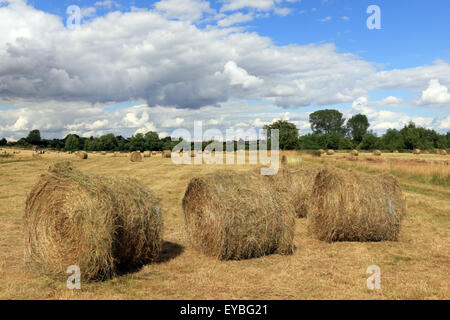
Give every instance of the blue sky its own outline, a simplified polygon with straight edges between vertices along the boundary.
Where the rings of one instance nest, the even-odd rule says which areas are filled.
[[[273,14],[266,18],[257,19],[246,24],[250,30],[271,38],[277,45],[304,44],[323,42],[334,42],[341,52],[351,52],[359,55],[368,60],[384,64],[386,69],[412,67],[424,64],[430,64],[436,59],[450,60],[450,43],[449,39],[450,27],[450,2],[446,0],[423,1],[419,0],[379,0],[375,1],[357,0],[302,0],[294,3],[287,3],[285,7],[291,9],[291,13],[285,16]],[[97,1],[79,0],[36,0],[28,2],[39,9],[66,17],[66,8],[70,5],[75,4],[81,7],[91,7]],[[382,30],[369,30],[366,26],[366,21],[369,16],[366,12],[367,6],[377,4],[381,8]],[[130,10],[131,6],[152,9],[156,1],[133,0],[135,1],[115,1],[121,6],[112,8],[123,11]],[[97,7],[96,15],[104,15],[111,11],[107,8]],[[219,1],[211,1],[211,7],[219,11],[223,3]],[[327,22],[321,22],[317,21],[328,17],[332,18]],[[250,12],[252,9],[244,9],[240,12]]]
[[[410,120],[442,132],[450,130],[450,40],[450,2],[446,0],[425,1],[421,0],[372,1],[358,0],[235,0],[214,1],[194,0],[131,1],[38,0],[10,0],[16,4],[3,3],[0,8],[0,16],[4,15],[6,38],[0,38],[0,53],[10,65],[0,67],[13,72],[0,79],[0,136],[16,138],[38,124],[50,135],[76,133],[83,135],[99,135],[111,131],[126,134],[153,129],[167,133],[181,126],[189,126],[194,119],[200,119],[223,128],[237,124],[258,126],[279,118],[288,119],[296,123],[303,133],[308,132],[307,113],[324,108],[338,108],[348,117],[358,112],[367,113],[375,131],[381,134],[390,126],[399,128]],[[67,8],[70,4],[79,6],[84,14],[81,27],[67,36],[67,44],[55,42],[66,32]],[[39,54],[30,63],[42,68],[37,75],[23,66],[18,54],[12,55],[11,44],[17,51],[39,47]],[[365,23],[370,15],[366,11],[369,5],[380,6],[381,30],[369,30]],[[175,49],[179,47],[198,58],[189,59]],[[31,110],[39,122],[26,117],[24,110]],[[132,23],[129,16],[137,20],[146,17],[154,21]],[[60,117],[47,124],[45,113]],[[67,64],[68,60],[85,64],[85,68]],[[83,50],[93,44],[95,53]],[[123,12],[122,16],[110,15],[115,11]],[[260,47],[261,56],[251,51]],[[137,58],[127,56],[130,49]],[[199,65],[198,57],[206,62]],[[45,29],[43,23],[53,26]],[[135,78],[124,79],[126,74]],[[42,20],[38,26],[31,25]],[[24,12],[22,22],[20,12]]]

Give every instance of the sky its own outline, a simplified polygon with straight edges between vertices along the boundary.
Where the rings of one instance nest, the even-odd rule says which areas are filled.
[[[194,0],[131,1],[41,0],[0,0],[0,136],[14,141],[39,128],[44,138],[60,138],[72,133],[87,137],[112,133],[127,137],[140,132],[157,131],[161,136],[172,135],[175,130],[185,129],[192,132],[195,121],[202,121],[204,130],[237,131],[258,130],[267,124],[280,119],[294,122],[302,135],[310,132],[309,113],[328,108],[340,110],[347,119],[359,112],[367,115],[373,131],[380,135],[390,128],[400,129],[409,122],[444,133],[450,131],[450,2],[446,0],[372,0],[226,0],[216,1]]]

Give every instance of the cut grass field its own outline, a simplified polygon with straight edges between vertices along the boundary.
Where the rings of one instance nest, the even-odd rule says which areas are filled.
[[[292,256],[275,255],[240,261],[219,261],[196,252],[188,245],[184,232],[181,201],[187,185],[192,177],[222,169],[249,170],[251,165],[173,165],[171,160],[160,156],[145,158],[143,162],[133,163],[127,158],[112,157],[112,155],[90,154],[88,160],[80,160],[73,155],[50,153],[34,159],[29,152],[24,151],[12,158],[0,159],[0,299],[450,299],[450,293],[450,214],[449,157],[436,155],[386,154],[376,158],[369,154],[360,154],[357,161],[348,161],[349,155],[338,153],[332,156],[316,157],[303,155],[303,167],[328,164],[373,173],[389,171],[399,178],[407,200],[408,213],[403,222],[399,242],[350,242],[326,243],[317,240],[307,232],[305,219],[296,219],[295,244],[297,249]],[[114,176],[134,177],[156,193],[162,200],[164,223],[164,237],[163,253],[157,263],[146,265],[136,272],[125,274],[104,282],[82,283],[82,290],[67,290],[66,284],[29,271],[25,267],[23,254],[24,250],[23,215],[27,193],[51,164],[64,159],[71,159],[76,167],[82,171]],[[381,290],[368,290],[366,284],[366,268],[372,264],[381,267]]]

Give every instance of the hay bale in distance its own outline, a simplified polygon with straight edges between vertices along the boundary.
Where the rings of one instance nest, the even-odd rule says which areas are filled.
[[[400,151],[397,150],[393,151],[394,154],[398,154],[399,152]]]
[[[162,153],[162,157],[165,158],[171,158],[171,150],[164,150]]]
[[[80,159],[86,159],[88,158],[88,154],[86,152],[82,151],[79,151],[75,153],[76,157],[78,157]]]
[[[109,278],[115,275],[117,271],[126,270],[151,261],[158,256],[162,246],[162,223],[158,200],[153,194],[134,179],[124,178],[115,178],[97,175],[87,175],[75,170],[68,161],[55,164],[47,173],[42,175],[39,182],[31,189],[26,202],[25,217],[26,261],[31,268],[41,273],[60,279],[67,279],[67,266],[76,265],[80,267],[82,280],[97,280]]]
[[[356,150],[351,150],[350,155],[353,156],[358,156],[359,154],[360,153]]]
[[[326,167],[317,174],[312,195],[312,208],[308,214],[309,228],[320,240],[329,241],[380,241],[385,240],[396,241],[399,235],[401,219],[406,214],[406,207],[403,194],[397,179],[390,174],[374,175],[348,171],[330,167]]]
[[[441,149],[439,153],[441,155],[447,155],[448,154],[446,150],[442,149]]]
[[[151,156],[151,151],[145,151],[144,154],[144,158],[150,158]]]
[[[114,152],[113,157],[128,157],[128,155],[126,153]]]
[[[106,151],[101,151],[101,155],[106,155],[107,154]]]
[[[418,155],[421,154],[421,150],[419,149],[414,149],[413,152],[414,155]]]
[[[293,209],[289,202],[284,200],[276,186],[259,174],[252,172],[237,173],[230,171],[220,171],[215,173],[192,179],[189,184],[185,193],[182,204],[187,235],[190,242],[196,249],[205,254],[223,260],[236,260],[257,257],[274,253],[285,254],[291,254],[294,248],[293,239],[295,222]]]
[[[331,155],[329,156],[334,155],[335,151],[334,153],[334,150],[330,149],[328,150],[327,151],[327,155]]]
[[[373,153],[373,155],[377,156],[381,156],[382,154],[380,150],[374,150]]]
[[[298,167],[301,166],[302,160],[301,155],[299,154],[295,154],[293,155],[283,155],[281,161],[282,166]]]
[[[143,161],[142,156],[143,155],[139,152],[135,151],[136,152],[132,152],[130,156],[130,161],[133,162],[141,162]]]

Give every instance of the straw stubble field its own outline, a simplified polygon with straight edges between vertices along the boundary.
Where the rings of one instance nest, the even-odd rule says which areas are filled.
[[[23,150],[20,155],[13,158],[0,159],[0,299],[7,299],[448,299],[450,295],[450,283],[448,276],[450,269],[450,198],[448,157],[436,155],[387,154],[374,158],[369,154],[360,154],[356,160],[338,152],[331,156],[314,157],[304,154],[302,166],[306,168],[331,164],[344,168],[371,173],[391,172],[399,178],[407,203],[407,214],[403,220],[398,242],[323,242],[308,233],[306,219],[296,219],[294,242],[297,250],[291,255],[271,255],[260,258],[237,261],[221,261],[197,252],[189,244],[185,235],[181,203],[187,185],[193,177],[222,170],[246,171],[254,167],[249,165],[206,165],[196,166],[172,164],[171,159],[160,156],[146,158],[141,162],[132,163],[129,158],[90,154],[87,160],[81,160],[73,155],[52,153],[35,157]],[[27,194],[50,165],[58,161],[71,159],[76,168],[82,171],[114,177],[134,177],[160,197],[164,224],[162,255],[154,262],[134,271],[100,282],[82,283],[82,290],[67,290],[65,281],[57,281],[29,270],[25,267],[23,217]],[[368,290],[366,284],[366,268],[372,264],[381,267],[381,290]]]

